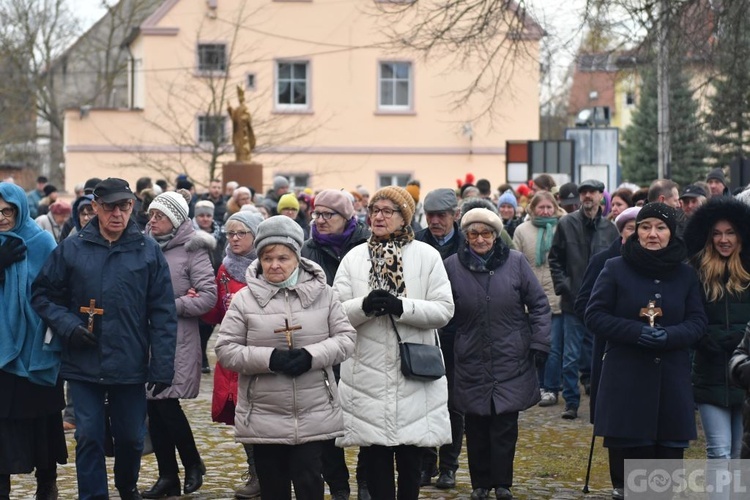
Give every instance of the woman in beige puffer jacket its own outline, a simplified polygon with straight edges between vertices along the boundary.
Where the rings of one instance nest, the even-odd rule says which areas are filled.
[[[314,262],[299,256],[303,238],[302,230],[294,220],[285,216],[274,216],[259,224],[256,240],[258,258],[247,269],[247,286],[235,295],[221,325],[215,348],[218,360],[226,368],[239,373],[239,388],[235,419],[237,441],[253,444],[262,498],[281,500],[291,497],[290,481],[294,486],[297,498],[322,499],[324,491],[320,459],[323,441],[343,435],[343,419],[332,366],[345,360],[353,353],[355,333],[335,293],[327,284],[323,269]]]

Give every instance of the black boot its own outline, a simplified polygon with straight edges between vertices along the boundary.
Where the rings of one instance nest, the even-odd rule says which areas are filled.
[[[186,467],[185,470],[185,474],[184,493],[189,494],[198,490],[203,485],[203,475],[207,472],[202,459],[198,464]]]
[[[132,489],[118,489],[120,496],[121,500],[142,500],[142,497],[137,487],[133,487]]]
[[[9,500],[9,496],[11,487],[10,475],[4,475],[0,474],[0,500]]]
[[[153,499],[176,496],[181,496],[181,486],[179,477],[175,476],[160,476],[154,485],[149,489],[142,493],[142,497],[148,499]]]
[[[38,500],[58,500],[58,488],[56,482],[57,473],[55,469],[50,470],[36,470],[36,477],[37,482],[36,499]]]

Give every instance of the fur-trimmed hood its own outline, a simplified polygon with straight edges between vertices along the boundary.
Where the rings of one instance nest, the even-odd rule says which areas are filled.
[[[742,261],[750,264],[750,206],[732,197],[713,197],[699,208],[689,220],[683,236],[688,250],[688,254],[691,259],[703,249],[715,223],[721,220],[726,220],[733,225],[741,238],[742,246]]]
[[[185,245],[187,252],[193,252],[204,248],[211,252],[216,248],[217,242],[215,238],[212,234],[202,231],[195,231],[191,238]]]

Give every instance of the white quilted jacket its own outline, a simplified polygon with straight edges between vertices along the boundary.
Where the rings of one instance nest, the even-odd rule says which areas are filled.
[[[422,447],[433,447],[451,442],[451,437],[447,401],[447,383],[445,377],[435,381],[425,382],[406,379],[401,372],[398,342],[388,316],[367,317],[362,309],[363,298],[369,294],[368,275],[370,268],[368,247],[366,243],[353,248],[343,259],[334,280],[334,288],[338,293],[350,321],[357,330],[355,350],[351,358],[342,364],[339,393],[344,416],[345,435],[336,441],[338,446],[369,445],[395,446],[400,445],[414,445]],[[402,251],[406,296],[403,300],[404,312],[396,321],[402,341],[430,344],[435,344],[434,330],[447,324],[452,317],[454,309],[450,284],[439,253],[429,245],[418,241],[411,241]]]

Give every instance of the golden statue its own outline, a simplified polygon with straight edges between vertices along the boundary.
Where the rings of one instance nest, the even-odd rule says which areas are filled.
[[[255,148],[256,140],[251,123],[251,116],[245,104],[245,99],[243,87],[237,85],[237,93],[239,101],[239,107],[233,109],[230,103],[228,106],[228,112],[232,121],[233,133],[232,138],[237,162],[249,162],[251,157],[251,151]]]

